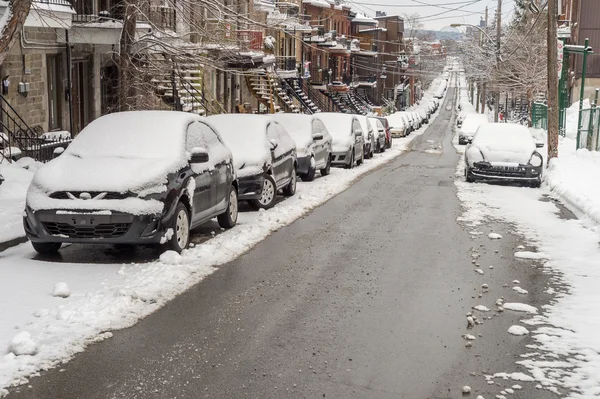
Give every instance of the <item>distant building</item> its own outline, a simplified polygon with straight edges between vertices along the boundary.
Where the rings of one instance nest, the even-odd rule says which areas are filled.
[[[382,11],[376,11],[376,18],[380,17],[384,17],[387,16],[387,13]]]

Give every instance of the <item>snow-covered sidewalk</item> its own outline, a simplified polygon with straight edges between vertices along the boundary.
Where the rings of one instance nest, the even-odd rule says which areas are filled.
[[[320,177],[309,183],[298,183],[297,194],[267,211],[241,213],[236,227],[185,251],[180,255],[172,252],[163,254],[158,261],[133,264],[79,264],[60,262],[46,262],[35,259],[35,253],[28,242],[0,253],[0,281],[4,283],[0,294],[0,396],[8,392],[3,388],[27,382],[27,377],[42,369],[49,368],[83,350],[89,343],[111,337],[110,331],[130,326],[215,271],[216,267],[232,260],[250,249],[276,230],[287,225],[347,188],[358,178],[403,153],[414,139],[423,133],[429,124],[407,137],[394,140],[392,148],[352,170],[332,169],[330,176]],[[70,295],[52,296],[57,282],[65,282]],[[7,351],[11,342],[29,354],[18,356]]]

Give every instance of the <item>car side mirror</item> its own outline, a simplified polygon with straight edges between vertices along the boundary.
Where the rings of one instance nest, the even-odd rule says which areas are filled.
[[[205,163],[209,161],[209,155],[206,149],[199,147],[194,147],[191,152],[191,156],[190,163],[193,164]]]
[[[536,148],[542,148],[544,147],[544,143],[540,141],[537,141],[536,144]]]
[[[317,141],[322,140],[323,140],[323,135],[321,134],[313,134],[313,140]]]
[[[278,142],[274,139],[270,139],[269,141],[271,145],[271,149],[273,150],[277,148],[278,146]]]
[[[473,142],[473,139],[471,138],[466,141],[470,144]]]
[[[362,130],[358,130],[358,129],[354,131],[354,135],[357,137],[359,137],[363,135],[363,134]]]

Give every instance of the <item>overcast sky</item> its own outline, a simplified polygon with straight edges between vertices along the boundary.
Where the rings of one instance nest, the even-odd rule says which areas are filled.
[[[486,6],[488,6],[489,18],[494,18],[495,16],[498,0],[351,0],[346,0],[354,9],[374,17],[376,10],[385,11],[389,15],[401,15],[418,13],[421,17],[426,29],[438,30],[453,23],[461,23],[478,24],[480,20],[484,15]],[[502,0],[502,13],[503,23],[511,19],[514,13],[514,0]]]

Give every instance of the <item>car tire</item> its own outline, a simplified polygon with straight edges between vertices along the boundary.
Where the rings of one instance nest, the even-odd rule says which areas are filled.
[[[55,254],[58,252],[62,245],[62,243],[46,242],[34,242],[32,241],[31,243],[33,247],[36,252],[42,255],[46,255]]]
[[[232,228],[236,225],[238,216],[238,198],[237,191],[235,186],[231,185],[229,193],[228,205],[226,209],[222,214],[218,215],[217,219],[220,227],[228,229]]]
[[[380,153],[384,153],[386,149],[387,148],[385,142],[382,147],[381,145],[380,148]]]
[[[387,144],[387,147],[388,149],[392,147],[392,142],[393,138],[391,136]]]
[[[294,195],[296,191],[297,180],[297,176],[296,171],[294,166],[292,170],[290,182],[283,189],[283,193],[284,195],[289,197]]]
[[[170,239],[164,245],[166,250],[172,250],[180,253],[189,245],[190,237],[190,216],[187,207],[181,202],[179,202],[176,207],[175,212],[170,223],[169,228],[173,230],[173,233]]]
[[[257,210],[262,209],[269,209],[273,207],[276,203],[277,191],[276,183],[274,179],[271,175],[265,175],[264,177],[263,188],[261,194],[261,198],[259,199],[250,200],[249,203],[253,209]]]
[[[469,168],[467,167],[465,167],[465,178],[466,182],[471,183],[475,182],[475,179],[473,175],[469,172]]]
[[[308,173],[305,174],[301,176],[302,180],[302,181],[306,181],[309,182],[314,180],[315,179],[316,171],[316,166],[313,165],[315,165],[314,158],[311,158],[311,165],[309,168]]]
[[[350,159],[350,163],[345,167],[348,169],[352,169],[354,168],[355,160],[354,152],[353,151]]]
[[[359,166],[363,163],[365,158],[364,155],[364,151],[361,155],[361,159],[356,162],[357,166]]]
[[[330,174],[331,170],[331,158],[329,155],[327,163],[325,168],[320,170],[321,176],[326,176]]]

